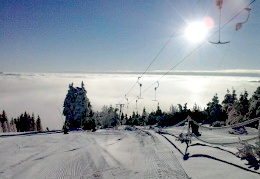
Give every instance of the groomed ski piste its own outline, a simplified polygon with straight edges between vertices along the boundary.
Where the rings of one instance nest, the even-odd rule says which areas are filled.
[[[127,131],[122,127],[118,130],[111,129],[107,130],[99,130],[95,132],[89,132],[79,131],[71,132],[67,135],[60,133],[52,133],[46,134],[42,133],[33,135],[21,135],[6,137],[2,136],[0,139],[0,155],[1,159],[0,164],[0,178],[58,178],[148,178],[189,178],[178,161],[178,160],[170,148],[154,134],[149,135],[148,133],[140,131]]]
[[[161,135],[157,128],[149,129],[146,127],[131,127],[121,126],[117,129],[100,129],[95,132],[79,131],[70,132],[67,136],[59,131],[57,133],[53,132],[35,134],[2,136],[0,138],[0,178],[6,179],[13,178],[21,179],[26,178],[35,178],[39,179],[46,178],[138,178],[252,178],[259,178],[260,171],[249,168],[246,161],[241,159],[234,155],[237,151],[238,143],[238,136],[242,140],[251,139],[257,137],[258,131],[253,128],[245,127],[249,134],[237,135],[233,135],[228,132],[228,128],[217,130],[211,130],[200,128],[201,135],[198,138],[192,137],[192,141],[188,149],[189,158],[184,160],[183,155],[186,149],[186,144],[176,140],[176,136],[187,130],[187,125],[170,127],[161,130]],[[228,144],[212,144],[210,143],[230,143]],[[256,140],[248,140],[253,142]]]
[[[181,143],[180,140],[180,134],[187,134],[188,126],[186,122],[185,125],[161,129],[157,129],[161,135],[163,137],[175,148],[174,152],[182,166],[185,170],[189,177],[194,178],[259,178],[260,173],[260,169],[254,169],[254,166],[248,165],[248,161],[242,160],[238,156],[238,150],[244,147],[243,142],[251,145],[256,146],[256,143],[259,139],[259,132],[257,129],[249,127],[245,127],[247,134],[232,134],[232,127],[211,127],[208,125],[201,125],[199,131],[202,136],[196,136],[192,133],[191,135],[188,150],[185,142]],[[187,157],[185,159],[185,153],[187,153]]]

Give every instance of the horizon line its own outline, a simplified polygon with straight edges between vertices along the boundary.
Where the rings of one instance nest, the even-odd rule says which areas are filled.
[[[173,71],[165,70],[158,70],[148,71],[144,74],[153,75],[184,75],[193,76],[191,75],[198,76],[233,76],[256,77],[260,77],[260,70],[237,69],[236,69],[230,69],[226,70],[196,70],[192,71],[186,70],[177,70]],[[56,71],[36,72],[6,72],[0,71],[0,74],[5,75],[18,75],[19,73],[26,74],[32,74],[57,73],[64,73],[69,74],[67,73],[78,74],[138,74],[142,75],[143,71],[120,70],[100,71],[71,71],[67,70],[69,71]]]

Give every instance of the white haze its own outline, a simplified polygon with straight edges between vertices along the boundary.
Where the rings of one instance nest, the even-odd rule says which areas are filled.
[[[75,73],[71,74],[67,73],[43,73],[39,74],[33,73],[2,73],[0,76],[0,111],[5,110],[9,120],[18,116],[25,111],[31,114],[34,112],[35,116],[40,115],[44,128],[48,126],[51,129],[61,129],[64,118],[60,113],[63,109],[63,103],[68,90],[69,84],[73,82],[74,86],[80,86],[82,80],[87,90],[87,95],[93,107],[94,111],[100,111],[103,105],[112,105],[113,107],[120,102],[126,103],[124,96],[136,82],[139,75],[135,74],[91,74]],[[144,107],[150,112],[156,109],[159,101],[161,110],[168,111],[171,105],[183,104],[188,103],[189,109],[196,103],[204,108],[216,92],[221,103],[228,87],[231,92],[233,87],[239,96],[246,89],[250,97],[259,85],[259,77],[218,76],[205,76],[169,75],[162,78],[158,75],[149,74],[144,76],[139,80],[142,85],[142,91],[146,90],[142,95],[143,99],[138,100],[137,106],[140,114]],[[123,112],[130,114],[136,110],[136,98],[140,92],[138,83],[128,95],[129,103],[129,108],[124,108]],[[158,102],[153,101],[155,97],[156,80],[159,80],[159,87],[157,90],[157,96]],[[151,86],[154,82],[155,84]]]

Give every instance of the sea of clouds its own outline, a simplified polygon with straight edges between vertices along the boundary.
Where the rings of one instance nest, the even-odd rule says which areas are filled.
[[[216,74],[214,75],[207,73],[201,73],[197,74],[191,73],[172,74],[164,76],[160,73],[146,73],[138,82],[142,84],[141,93],[143,99],[139,99],[136,104],[137,97],[140,93],[140,88],[137,80],[140,74],[132,73],[124,73],[122,72],[118,73],[29,73],[0,73],[0,111],[5,110],[9,120],[18,116],[25,111],[31,114],[34,112],[35,116],[40,115],[43,126],[52,129],[61,129],[65,117],[61,115],[63,108],[63,103],[68,90],[69,83],[73,83],[75,87],[80,87],[82,81],[84,82],[86,90],[94,111],[100,111],[103,105],[111,105],[115,108],[118,103],[126,104],[122,112],[130,114],[137,110],[141,113],[144,107],[149,112],[156,110],[158,103],[163,111],[168,111],[171,105],[183,104],[188,103],[189,109],[196,103],[204,108],[208,102],[212,99],[213,95],[217,93],[221,103],[228,88],[231,92],[234,88],[239,96],[245,89],[249,92],[249,98],[260,84],[259,81],[259,75],[249,74],[251,75],[237,75],[233,73],[226,76]],[[155,101],[155,89],[158,85],[157,80],[160,84],[156,91],[156,97],[158,101]],[[129,104],[127,109],[125,96],[128,92],[127,96]]]

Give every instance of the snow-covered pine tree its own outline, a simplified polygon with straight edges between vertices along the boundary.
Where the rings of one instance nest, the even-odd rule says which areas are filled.
[[[16,132],[18,130],[16,128],[14,119],[12,118],[10,122],[10,132]]]
[[[104,105],[101,110],[101,112],[96,112],[94,115],[94,119],[98,122],[96,123],[102,127],[107,127],[109,123],[107,117],[108,119],[107,115],[108,117],[108,107]]]
[[[173,105],[171,105],[170,108],[169,114],[173,114],[177,112],[178,112],[178,107]]]
[[[112,107],[112,105],[111,104],[108,108],[108,106],[104,105],[101,110],[101,112],[96,112],[94,115],[94,119],[96,120],[97,124],[104,128],[112,127],[113,126],[118,124],[119,116],[117,112],[118,109],[116,107],[116,109]]]
[[[64,101],[64,106],[63,104],[64,109],[63,110],[63,114],[66,118],[66,120],[67,122],[75,120],[74,119],[73,113],[74,111],[74,105],[77,93],[76,94],[76,90],[73,86],[73,82],[72,84],[69,84],[69,88],[68,92]]]
[[[221,108],[222,107],[219,103],[218,97],[216,93],[212,99],[212,101],[207,104],[207,109],[205,110],[205,114],[206,112],[208,122],[211,124],[216,121],[222,121],[226,119],[224,118],[223,117],[223,116]]]
[[[242,115],[246,115],[248,113],[249,109],[249,103],[248,96],[248,92],[245,90],[244,94],[240,93],[242,94],[240,94],[239,103],[241,107],[241,113]]]
[[[251,113],[251,117],[259,117],[260,115],[260,86],[259,86],[254,93],[250,99],[249,106],[249,110]]]
[[[201,107],[196,103],[195,103],[192,110],[193,112],[197,112],[201,111]]]
[[[82,88],[77,87],[75,88],[73,87],[73,83],[69,85],[69,89],[65,99],[64,102],[64,107],[63,114],[66,118],[66,120],[70,125],[70,129],[74,128],[78,128],[83,126],[86,119],[89,115],[91,111],[91,105],[88,98],[86,94],[87,92],[84,85],[83,81],[82,80],[81,87]]]
[[[79,123],[81,128],[83,125],[83,123],[90,112],[91,110],[89,104],[89,100],[86,95],[87,91],[85,90],[83,81],[82,80],[81,87],[81,88],[76,87],[77,94],[74,105],[75,105],[74,110],[74,121],[77,121],[77,126],[74,127],[79,127],[78,125]]]
[[[236,92],[233,88],[233,91],[231,95],[228,88],[227,90],[227,94],[224,96],[224,100],[222,102],[223,108],[227,113],[228,108],[233,104],[236,102],[237,102]]]
[[[148,115],[146,111],[146,109],[144,106],[143,111],[141,119],[143,119],[141,121],[141,125],[146,125],[146,124],[148,121]]]

